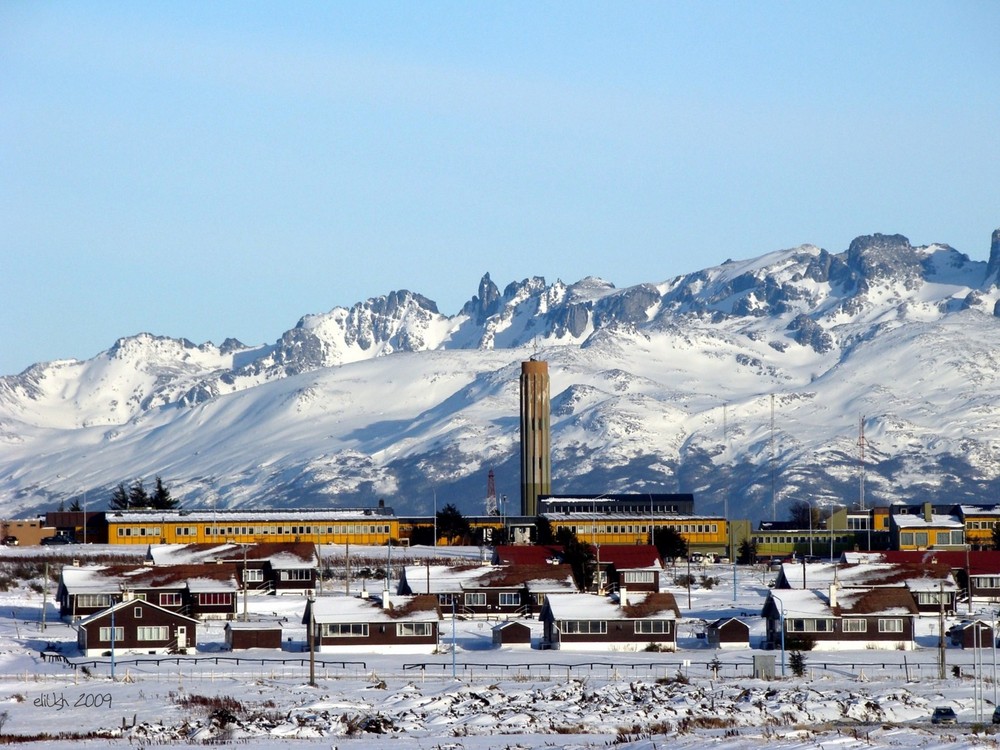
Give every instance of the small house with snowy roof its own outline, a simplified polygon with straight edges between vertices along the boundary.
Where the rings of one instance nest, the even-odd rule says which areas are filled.
[[[651,645],[667,650],[677,650],[677,629],[680,613],[672,593],[626,593],[624,597],[614,596],[608,597],[585,593],[569,594],[555,594],[547,597],[540,616],[543,627],[543,648],[613,651],[642,651]]]
[[[909,650],[914,648],[914,623],[918,610],[913,595],[905,587],[894,587],[867,589],[844,589],[832,584],[826,592],[817,589],[770,591],[762,611],[766,624],[765,644],[770,648],[831,650],[844,649],[898,649]]]
[[[333,595],[308,601],[302,621],[308,628],[312,626],[315,649],[323,653],[367,652],[384,653],[432,653],[437,649],[441,614],[436,597],[427,595],[417,596],[384,596],[380,599]]]
[[[87,656],[97,656],[110,652],[114,654],[148,654],[185,653],[196,646],[197,620],[157,606],[142,599],[128,598],[82,620],[77,625],[77,644],[82,653]]]

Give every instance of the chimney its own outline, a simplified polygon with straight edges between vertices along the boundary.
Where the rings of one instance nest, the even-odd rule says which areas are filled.
[[[621,607],[627,606],[628,602],[628,591],[626,587],[620,585],[619,590],[619,603]]]
[[[838,583],[835,581],[830,584],[829,591],[829,607],[833,609],[837,607],[837,599]]]
[[[925,502],[923,505],[923,517],[925,522],[930,523],[932,520],[932,506],[930,502]]]

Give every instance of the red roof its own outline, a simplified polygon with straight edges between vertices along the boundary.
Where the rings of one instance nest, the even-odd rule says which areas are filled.
[[[656,547],[652,545],[600,545],[599,550],[599,560],[602,564],[610,562],[617,570],[656,567],[663,567]]]
[[[981,551],[949,550],[932,550],[920,551],[887,551],[880,553],[886,562],[932,565],[937,564],[947,565],[951,570],[967,570],[971,575],[1000,574],[1000,551],[991,550]]]
[[[610,564],[619,570],[662,566],[656,547],[652,545],[600,545],[599,548],[594,548],[595,554],[599,554],[599,559],[602,564]],[[556,560],[562,563],[562,547],[558,545],[512,545],[495,547],[493,563],[503,565],[541,565]]]

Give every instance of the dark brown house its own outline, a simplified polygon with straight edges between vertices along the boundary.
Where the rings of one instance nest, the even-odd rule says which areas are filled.
[[[225,637],[226,645],[229,650],[240,650],[258,648],[281,650],[283,633],[281,623],[240,622],[233,621],[227,623],[225,627]]]
[[[952,645],[963,649],[992,648],[994,643],[994,630],[990,624],[981,620],[964,621],[954,626],[948,630],[947,634]]]
[[[498,624],[492,628],[492,642],[495,647],[510,646],[530,647],[531,643],[531,631],[528,625],[513,620]]]
[[[377,599],[362,599],[341,594],[313,599],[307,603],[302,623],[313,629],[315,647],[318,652],[432,653],[438,648],[440,614],[437,597],[427,595],[410,597],[400,596]]]
[[[800,649],[804,648],[827,649],[914,649],[914,621],[918,614],[917,606],[911,593],[906,588],[898,587],[870,589],[841,589],[832,585],[828,593],[817,590],[794,590],[771,591],[762,611],[766,624],[766,645],[773,648]]]
[[[569,565],[535,564],[492,567],[477,565],[449,566],[405,566],[399,583],[398,593],[405,596],[424,594],[436,596],[443,609],[450,612],[454,601],[457,615],[461,617],[481,617],[506,619],[537,616],[546,595],[557,593],[570,593],[576,590],[572,577]]]
[[[186,564],[221,563],[235,567],[241,588],[245,586],[251,594],[276,594],[289,593],[298,594],[314,591],[316,587],[318,562],[315,543],[310,542],[271,542],[242,545],[234,543],[197,543],[182,545],[154,545],[147,550],[147,560],[158,566],[168,566]]]
[[[195,648],[198,622],[193,619],[162,608],[141,599],[127,599],[112,606],[79,622],[77,633],[78,646],[85,656],[102,655],[110,651],[116,654],[146,654],[185,653]]]
[[[108,566],[82,567],[68,566],[63,568],[57,593],[61,618],[73,620],[87,617],[127,598],[144,600],[170,611],[197,619],[233,619],[236,612],[238,587],[235,568],[228,565],[206,564],[164,566]]]
[[[709,647],[716,648],[748,648],[750,644],[750,628],[749,624],[737,618],[720,618],[709,624],[706,629],[706,640]]]
[[[624,606],[614,597],[607,597],[591,594],[557,594],[547,598],[540,616],[544,628],[543,647],[558,649],[641,651],[652,645],[665,650],[675,650],[677,643],[677,625],[681,614],[671,593],[630,594]]]

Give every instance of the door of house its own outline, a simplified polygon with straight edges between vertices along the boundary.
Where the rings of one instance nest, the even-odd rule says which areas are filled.
[[[178,626],[176,631],[177,641],[177,647],[179,650],[186,649],[186,626]]]

